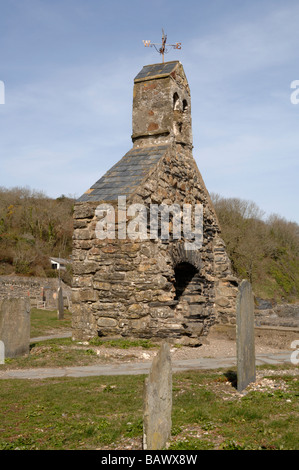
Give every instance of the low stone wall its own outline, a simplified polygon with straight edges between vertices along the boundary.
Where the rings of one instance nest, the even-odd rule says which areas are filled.
[[[262,302],[257,304],[255,310],[255,322],[257,326],[268,326],[287,327],[292,328],[294,327],[299,328],[299,303],[293,304],[281,304],[273,305],[269,302]]]
[[[0,299],[4,299],[14,297],[14,298],[27,297],[29,298],[31,307],[37,307],[51,309],[57,308],[57,292],[59,285],[59,279],[17,276],[0,276]],[[71,306],[71,288],[62,282],[61,283],[64,295],[64,303],[65,307],[70,308]]]

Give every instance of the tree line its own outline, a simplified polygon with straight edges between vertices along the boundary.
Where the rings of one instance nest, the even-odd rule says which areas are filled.
[[[17,274],[33,276],[53,276],[49,256],[67,258],[71,255],[73,225],[72,220],[73,206],[74,202],[72,198],[62,196],[56,199],[49,198],[42,192],[29,189],[16,187],[11,189],[0,187],[0,274]]]
[[[226,244],[228,254],[231,261],[233,270],[239,278],[246,278],[251,282],[256,295],[265,298],[276,300],[296,301],[299,296],[299,224],[291,222],[278,215],[273,214],[266,218],[258,206],[253,202],[236,198],[224,198],[217,194],[210,194],[220,223],[223,239]]]
[[[224,198],[217,194],[210,194],[220,223],[222,237],[226,245],[234,273],[241,279],[246,278],[251,282],[256,295],[267,299],[294,301],[299,299],[299,225],[274,214],[265,219],[263,213],[255,203],[237,198]],[[42,192],[20,187],[9,189],[0,187],[0,274],[17,274],[21,275],[50,277],[56,274],[51,268],[49,256],[69,259],[72,249],[73,219],[74,199],[63,195],[56,199],[50,198]],[[71,271],[67,276],[67,281],[71,282]]]

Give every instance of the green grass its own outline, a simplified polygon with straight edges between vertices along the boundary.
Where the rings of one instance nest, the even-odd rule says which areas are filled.
[[[44,379],[40,380],[0,380],[0,450],[21,449],[27,450],[98,449],[142,448],[143,408],[143,394],[144,376],[101,377]],[[296,366],[266,366],[260,369],[278,386],[261,391],[249,391],[245,396],[238,394],[234,386],[236,374],[234,370],[205,371],[176,373],[173,377],[172,435],[169,448],[173,450],[254,450],[258,449],[277,450],[298,450],[299,430],[298,408],[299,386]],[[95,349],[105,347],[139,347],[146,348],[158,346],[148,341],[114,340],[109,341],[95,340],[86,345],[65,338],[32,343],[29,357],[7,359],[5,365],[0,365],[0,369],[84,365],[94,364],[98,359]],[[33,310],[31,326],[35,336],[61,331],[70,325],[68,314],[62,322],[58,320],[56,312]]]
[[[107,377],[80,379],[52,379],[27,381],[9,380],[0,382],[0,402],[1,426],[0,449],[91,449],[112,444],[122,437],[131,438],[142,433],[142,393],[144,377]]]
[[[129,349],[133,347],[141,347],[145,349],[156,348],[157,344],[153,343],[149,340],[143,339],[138,339],[134,340],[130,339],[116,339],[104,340],[100,338],[97,337],[90,340],[88,344],[95,346],[102,346],[119,348],[124,349]]]
[[[175,392],[173,419],[177,426],[182,428],[191,422],[202,439],[209,442],[201,443],[219,449],[245,449],[249,450],[264,449],[297,449],[299,445],[299,416],[298,412],[299,384],[298,377],[281,375],[275,375],[272,379],[277,382],[277,388],[282,380],[288,391],[278,389],[265,391],[251,391],[243,396],[232,392],[234,388],[225,381],[227,374],[222,375],[210,373],[206,375],[200,372],[193,372],[182,376],[179,387]],[[192,433],[188,445],[192,445]],[[172,444],[172,449],[177,448],[176,444]],[[181,446],[180,441],[177,436],[178,441]]]
[[[95,338],[86,344],[78,341],[74,341],[70,338],[61,338],[59,339],[50,339],[39,341],[31,342],[30,347],[30,352],[28,356],[13,358],[7,358],[4,365],[0,365],[0,371],[10,369],[21,368],[52,367],[81,366],[95,364],[99,362],[97,351],[102,348],[118,348],[127,350],[134,347],[138,347],[143,349],[156,348],[159,346],[148,340],[117,339],[109,340]],[[57,311],[51,311],[33,308],[31,311],[31,338],[53,335],[67,331],[71,332],[71,313],[66,310],[62,321],[57,319]],[[102,358],[99,360],[109,362],[109,358]]]
[[[59,339],[50,339],[31,342],[29,355],[15,358],[6,358],[4,365],[0,365],[0,370],[43,367],[56,367],[79,366],[89,365],[99,363],[99,358],[96,352],[102,348],[118,348],[127,350],[134,347],[138,347],[143,349],[156,348],[159,346],[148,340],[138,340],[124,339],[104,340],[99,338],[95,338],[88,343],[75,341],[70,338],[61,338]],[[67,331],[71,332],[71,312],[65,311],[64,320],[58,320],[57,315],[57,311],[51,311],[32,308],[31,313],[31,338],[53,335]],[[100,363],[109,362],[109,358],[101,356]]]
[[[131,445],[133,449],[140,448],[142,444],[143,404],[143,392],[144,376],[110,376],[106,377],[48,379],[40,380],[1,380],[0,385],[0,405],[1,425],[0,450],[15,449],[31,450],[36,449],[122,449],[124,445]],[[172,435],[169,448],[175,450],[254,450],[258,449],[279,450],[294,450],[298,448],[299,437],[298,402],[299,390],[297,377],[285,375],[283,373],[272,378],[279,383],[283,380],[285,384],[284,392],[280,390],[260,392],[251,391],[242,397],[227,380],[225,371],[205,371],[176,373],[173,377],[173,396]]]
[[[61,339],[54,339],[32,343],[30,345],[30,352],[28,356],[5,359],[5,364],[0,366],[0,370],[17,369],[25,369],[41,367],[65,367],[90,365],[90,364],[98,362],[97,355],[95,351],[87,346],[81,345],[79,343],[73,342],[71,338],[65,338]]]
[[[147,349],[150,347],[157,347],[157,345],[151,345],[141,342],[132,342],[124,340],[114,341],[112,343],[104,341],[95,346],[92,341],[89,343],[74,341],[70,338],[57,338],[47,340],[32,342],[30,345],[30,351],[28,356],[12,358],[5,358],[5,365],[0,365],[0,370],[17,369],[24,369],[46,367],[61,367],[84,366],[101,363],[111,363],[111,358],[101,355],[100,358],[96,352],[106,347],[111,348],[116,347],[124,349],[129,349],[132,345]],[[122,357],[119,357],[118,361],[122,361]]]
[[[30,334],[31,338],[48,335],[57,334],[62,330],[71,330],[71,313],[67,310],[64,311],[64,320],[58,320],[57,315],[57,310],[52,311],[34,308],[31,308],[31,330]]]

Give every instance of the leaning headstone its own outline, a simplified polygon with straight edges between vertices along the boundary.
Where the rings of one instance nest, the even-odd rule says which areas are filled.
[[[30,336],[30,301],[29,296],[25,298],[12,298],[0,299],[0,340],[4,343],[5,351],[5,358],[11,358],[29,354]]]
[[[247,280],[243,280],[240,284],[236,307],[236,329],[237,351],[237,388],[239,392],[243,391],[248,385],[256,380],[256,369],[254,327],[254,300],[251,285]]]
[[[59,320],[63,319],[64,317],[64,305],[63,292],[62,287],[59,287],[58,290],[57,300],[58,304],[57,315]]]
[[[164,448],[171,435],[171,427],[172,423],[171,419],[172,405],[172,372],[170,350],[169,344],[163,343],[157,355],[153,361],[149,375],[146,379],[144,385],[144,399],[143,422],[143,450],[159,450]]]

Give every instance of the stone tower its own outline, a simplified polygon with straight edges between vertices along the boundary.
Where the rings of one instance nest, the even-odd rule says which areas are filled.
[[[168,144],[174,141],[178,144],[185,146],[191,150],[192,146],[191,105],[190,89],[182,66],[178,61],[161,64],[145,66],[142,70],[136,77],[134,81],[133,100],[133,132],[132,139],[135,146],[146,146],[159,143]]]
[[[192,154],[191,96],[189,87],[181,62],[175,61],[145,66],[134,80],[133,101],[133,146],[129,152],[76,201],[74,213],[73,260],[74,277],[73,282],[73,338],[78,339],[88,339],[95,336],[158,338],[168,338],[184,344],[201,344],[201,335],[207,335],[210,326],[217,322],[234,322],[237,280],[232,274],[225,246],[220,236],[220,227],[209,195]],[[190,209],[192,228],[198,219],[202,221],[200,244],[195,243],[197,234],[194,228],[192,240],[186,234],[184,223],[177,228],[177,222],[184,218],[186,208]],[[201,220],[195,216],[197,208],[201,208]],[[165,226],[169,231],[165,236]]]

